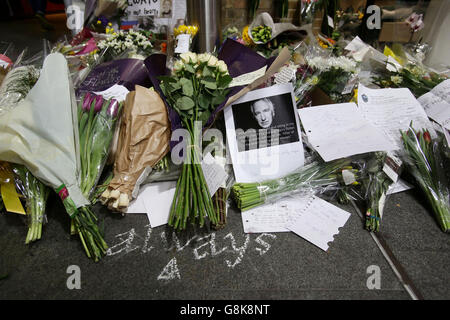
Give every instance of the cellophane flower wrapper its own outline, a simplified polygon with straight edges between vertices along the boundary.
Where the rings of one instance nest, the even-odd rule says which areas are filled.
[[[78,118],[80,138],[81,179],[80,185],[84,196],[90,200],[106,164],[115,132],[117,122],[120,116],[123,103],[120,103],[114,99],[107,100],[100,96],[90,93],[86,93],[81,100],[78,106]]]
[[[66,40],[57,42],[52,48],[52,52],[58,52],[62,54],[66,57],[73,85],[76,89],[81,84],[93,68],[100,64],[104,61],[106,50],[99,50],[96,39],[93,36],[89,29],[85,28],[70,42]]]
[[[46,222],[45,207],[49,192],[49,188],[36,178],[32,174],[25,166],[16,164],[11,164],[8,169],[12,171],[14,174],[16,188],[22,196],[26,204],[26,210],[28,221],[28,231],[25,242],[27,244],[41,238],[42,232],[42,225]],[[18,56],[14,66],[0,87],[0,115],[16,107],[20,101],[24,99],[35,84],[39,78],[40,70],[33,65],[28,65],[22,61],[25,50]]]
[[[378,162],[375,166],[374,170],[371,171],[363,183],[364,187],[364,198],[367,205],[365,220],[365,227],[367,231],[377,232],[380,230],[380,226],[383,214],[384,207],[388,197],[387,193],[394,182],[383,170],[384,161],[386,154],[381,152],[373,157],[375,158],[379,157]],[[381,155],[385,155],[382,158]]]
[[[64,204],[66,211],[75,223],[76,228],[88,256],[97,261],[106,251],[107,246],[96,225],[96,218],[87,206],[89,202],[81,192],[79,179],[80,167],[77,114],[75,98],[71,84],[66,60],[62,54],[52,53],[46,57],[38,80],[25,99],[20,102],[16,107],[0,117],[0,160],[25,165],[33,175],[58,193]]]
[[[35,177],[32,174],[24,165],[12,164],[11,166],[15,176],[16,188],[25,199],[28,227],[28,231],[25,242],[26,244],[41,239],[42,231],[42,227],[47,221],[47,217],[45,212],[47,200],[50,193],[50,189]]]
[[[336,191],[342,188],[343,185],[342,170],[351,170],[356,176],[359,173],[353,168],[351,159],[340,159],[331,162],[315,161],[300,168],[290,174],[278,179],[260,182],[250,183],[236,183],[232,188],[232,195],[237,207],[243,211],[259,206],[265,203],[272,203],[288,195],[305,192],[312,192],[316,194],[323,194],[332,191]]]
[[[314,57],[320,56],[326,59],[330,57],[331,53],[318,47],[317,45],[307,45],[302,43],[295,49],[294,53],[301,56],[303,61],[300,64],[297,70],[294,85],[294,92],[296,99],[297,107],[300,108],[311,106],[311,98],[310,94],[314,88],[319,84],[321,74],[325,71],[321,69],[308,65],[308,61]]]
[[[39,69],[32,65],[15,66],[7,73],[0,87],[0,115],[7,111],[12,109],[16,107],[17,103],[21,100],[25,98],[28,93],[34,85],[39,77],[40,71]]]
[[[405,163],[409,174],[413,177],[430,205],[434,215],[442,231],[447,233],[450,232],[450,215],[449,188],[444,165],[442,159],[442,141],[435,139],[431,139],[430,133],[427,130],[415,131],[411,125],[407,132],[402,132],[402,139],[404,147],[404,151],[402,159]]]

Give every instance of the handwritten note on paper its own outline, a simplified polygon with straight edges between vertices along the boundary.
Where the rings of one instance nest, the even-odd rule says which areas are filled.
[[[392,143],[396,145],[396,149],[402,149],[401,135],[400,131],[407,131],[411,122],[415,130],[419,130],[425,128],[429,130],[432,137],[436,137],[436,133],[423,108],[408,88],[404,88],[370,89],[360,84],[358,88],[358,106],[364,117],[376,127],[383,131],[388,136]]]
[[[201,164],[202,169],[208,188],[211,197],[216,193],[220,186],[222,186],[226,180],[228,176],[223,166],[215,160],[215,158],[209,152],[204,158]]]
[[[315,196],[311,196],[308,202],[304,202],[304,207],[299,210],[294,218],[294,222],[288,225],[287,228],[303,238],[317,246],[326,252],[329,247],[328,243],[334,241],[334,235],[339,234],[339,228],[343,227],[349,218],[351,214],[335,206],[330,203]]]
[[[319,106],[312,108],[306,108],[298,110],[301,120],[309,141],[324,160],[329,161],[353,155],[376,151],[388,151],[394,149],[395,147],[382,132],[365,120],[354,103],[345,103],[341,104],[336,104]]]
[[[426,113],[430,118],[438,123],[443,127],[448,130],[450,130],[450,78],[438,85],[429,92],[422,96],[418,98],[418,100],[424,108]]]
[[[244,230],[245,233],[254,233],[291,232],[286,227],[291,221],[299,209],[306,198],[301,197],[296,199],[288,198],[281,199],[275,203],[265,204],[241,213]]]
[[[244,86],[252,83],[259,78],[265,75],[266,70],[268,66],[264,66],[264,67],[252,72],[244,74],[234,78],[233,79],[229,85],[230,89],[231,87],[240,86]]]

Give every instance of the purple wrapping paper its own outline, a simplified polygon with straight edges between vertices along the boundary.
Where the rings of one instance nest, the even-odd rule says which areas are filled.
[[[243,74],[255,71],[265,66],[270,67],[275,58],[266,59],[251,49],[240,43],[229,38],[223,44],[218,54],[218,58],[226,63],[229,71],[230,76],[234,78]],[[149,77],[153,86],[158,92],[162,98],[168,110],[169,117],[172,131],[182,127],[180,118],[176,112],[168,105],[163,93],[159,86],[158,76],[165,75],[170,75],[170,71],[166,67],[166,55],[160,54],[153,54],[144,61],[145,65],[148,69]],[[245,87],[239,86],[231,88],[224,102],[218,106],[206,123],[203,129],[209,128],[213,123],[218,114],[222,111],[229,98],[237,93]],[[171,141],[171,149],[179,142],[175,141]]]
[[[133,91],[135,90],[135,85],[139,85],[147,88],[151,86],[151,83],[148,72],[143,60],[135,59],[119,59],[100,64],[93,69],[77,89],[76,93],[79,98],[85,92],[103,91],[109,88],[115,84],[119,84],[125,86],[128,90]]]

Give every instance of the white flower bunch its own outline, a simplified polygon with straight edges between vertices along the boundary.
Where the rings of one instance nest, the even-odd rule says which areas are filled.
[[[106,39],[99,41],[97,45],[99,49],[103,50],[107,48],[112,48],[115,52],[119,54],[127,50],[136,52],[141,51],[148,52],[153,46],[149,39],[142,33],[131,29],[127,32],[122,30],[112,35]]]
[[[184,70],[187,64],[191,65],[197,71],[196,73],[199,78],[202,74],[202,70],[204,66],[212,67],[222,74],[228,74],[228,68],[225,62],[219,59],[210,53],[206,53],[198,54],[191,52],[187,52],[180,55],[181,59],[177,61],[174,65],[174,72],[177,73],[180,71]]]
[[[319,70],[324,71],[328,70],[334,67],[334,68],[341,69],[346,72],[355,73],[357,70],[357,66],[356,61],[343,56],[337,57],[324,58],[319,56],[320,57],[314,57],[308,60],[308,65],[314,68]]]

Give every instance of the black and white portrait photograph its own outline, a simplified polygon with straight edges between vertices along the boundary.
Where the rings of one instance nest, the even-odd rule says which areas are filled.
[[[224,110],[227,139],[227,145],[229,149],[237,182],[247,182],[277,178],[304,165],[304,153],[300,133],[300,122],[293,92],[292,84],[281,84],[265,88],[253,90],[247,93]]]
[[[232,108],[239,152],[295,142],[299,141],[299,131],[297,131],[295,110],[293,106],[291,92],[282,94],[258,98],[257,99],[233,105]]]

